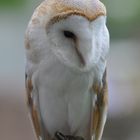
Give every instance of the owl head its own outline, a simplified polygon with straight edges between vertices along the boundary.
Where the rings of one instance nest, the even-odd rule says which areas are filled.
[[[62,63],[69,67],[76,69],[83,70],[89,70],[96,65],[100,61],[105,61],[109,45],[109,36],[108,31],[106,27],[106,9],[104,5],[98,0],[47,0],[42,2],[40,6],[36,9],[29,23],[26,34],[26,43],[27,59],[33,63],[38,64],[49,59],[50,55],[57,59]]]

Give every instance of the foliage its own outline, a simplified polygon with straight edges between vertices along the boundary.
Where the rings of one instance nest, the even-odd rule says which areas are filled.
[[[103,0],[105,1],[101,1],[106,5],[108,13],[108,22],[107,20],[108,27],[110,31],[111,37],[114,38],[123,38],[134,37],[139,36],[140,32],[139,26],[140,24],[140,1],[138,0],[119,0],[116,1],[112,0]]]
[[[26,0],[0,0],[0,8],[2,9],[6,9],[4,8],[8,9],[12,9],[19,8],[23,7],[24,4],[25,6]]]

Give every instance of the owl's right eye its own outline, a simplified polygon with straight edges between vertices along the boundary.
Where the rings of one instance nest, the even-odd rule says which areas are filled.
[[[67,38],[75,40],[76,38],[75,34],[70,31],[63,31],[64,36]]]

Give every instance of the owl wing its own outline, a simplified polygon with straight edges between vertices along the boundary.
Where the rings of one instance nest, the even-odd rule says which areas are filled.
[[[91,132],[95,138],[95,140],[101,140],[101,139],[103,132],[104,127],[106,120],[107,113],[108,99],[108,87],[106,77],[107,73],[106,75],[106,71],[105,69],[101,83],[102,84],[93,84],[93,85],[92,89],[95,94],[96,92],[97,98],[97,99],[95,103],[95,106],[92,111],[93,112],[92,115],[92,125]]]
[[[26,75],[25,80],[26,88],[27,98],[27,102],[29,109],[31,118],[34,128],[36,135],[38,140],[41,140],[43,135],[42,136],[42,131],[43,127],[41,121],[40,113],[39,108],[38,102],[37,99],[38,101],[37,97],[34,96],[33,87],[31,78],[28,78],[30,77]]]

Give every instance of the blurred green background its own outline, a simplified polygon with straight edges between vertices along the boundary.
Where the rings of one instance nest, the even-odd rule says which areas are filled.
[[[111,40],[111,45],[108,63],[109,96],[109,109],[108,118],[105,129],[104,133],[103,140],[140,140],[140,134],[139,132],[140,128],[140,62],[140,0],[101,0],[106,5],[108,13],[107,24],[110,32]],[[39,4],[43,0],[0,0],[0,68],[0,135],[0,139],[3,140],[26,140],[34,140],[34,137],[31,125],[27,115],[27,108],[25,104],[24,72],[25,62],[24,37],[24,34],[29,20],[34,10]]]

